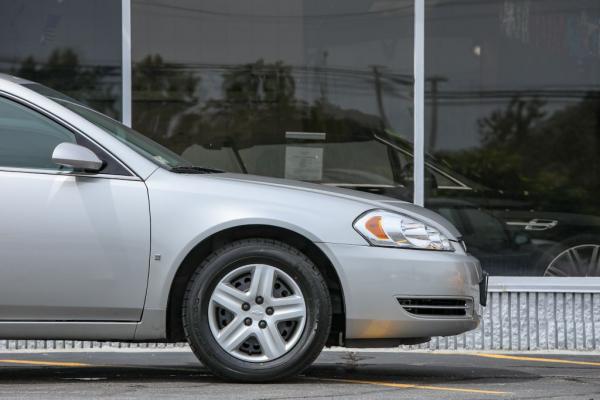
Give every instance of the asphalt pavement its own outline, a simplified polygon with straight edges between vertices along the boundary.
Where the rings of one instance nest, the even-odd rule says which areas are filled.
[[[329,351],[323,352],[315,364],[302,375],[284,382],[265,384],[234,384],[219,380],[202,367],[190,352],[183,351],[105,352],[0,353],[0,399],[98,399],[102,398],[135,399],[342,399],[535,399],[600,399],[600,355],[525,353],[521,354],[476,353]]]

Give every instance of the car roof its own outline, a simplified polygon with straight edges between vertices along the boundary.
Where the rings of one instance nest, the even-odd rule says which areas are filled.
[[[22,78],[13,75],[2,73],[0,73],[0,79],[4,80],[18,84],[31,84],[35,83],[35,82]]]

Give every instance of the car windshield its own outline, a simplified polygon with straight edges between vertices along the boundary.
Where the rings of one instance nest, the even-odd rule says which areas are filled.
[[[193,164],[170,150],[132,129],[111,118],[80,104],[75,100],[59,92],[39,84],[33,83],[27,83],[22,85],[38,93],[50,98],[63,106],[76,113],[95,125],[99,127],[127,145],[141,155],[162,167],[172,170],[178,170],[189,168],[196,168]]]

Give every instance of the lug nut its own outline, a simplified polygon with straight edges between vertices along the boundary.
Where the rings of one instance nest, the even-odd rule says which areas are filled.
[[[250,318],[246,318],[244,319],[244,323],[246,326],[250,326],[252,323],[252,319]]]
[[[272,307],[268,307],[267,309],[266,307],[266,314],[268,315],[272,315],[274,313],[274,309]]]
[[[242,306],[242,310],[247,311],[250,309],[250,304],[248,303],[243,303]]]
[[[261,320],[258,325],[259,325],[260,328],[263,329],[267,327],[267,325],[266,321],[262,320]]]
[[[260,305],[261,304],[262,304],[264,300],[263,297],[259,296],[257,298],[256,296],[255,302]]]

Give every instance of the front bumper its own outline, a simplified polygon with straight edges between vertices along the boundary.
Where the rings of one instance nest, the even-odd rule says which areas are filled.
[[[465,254],[435,251],[429,251],[324,243],[320,243],[321,248],[334,264],[339,276],[343,287],[346,317],[346,339],[388,339],[417,338],[455,335],[476,328],[479,323],[481,313],[480,296],[480,282],[485,278],[478,261],[473,257]],[[417,315],[407,312],[400,304],[398,299],[407,297],[427,299],[463,299],[472,305],[464,315],[454,316]]]

